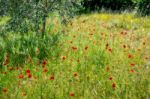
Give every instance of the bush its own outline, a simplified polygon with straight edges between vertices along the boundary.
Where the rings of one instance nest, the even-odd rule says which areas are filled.
[[[32,60],[32,62],[36,62],[36,61],[40,62],[46,59],[50,59],[54,58],[59,59],[58,57],[59,57],[61,50],[60,46],[59,45],[60,37],[63,35],[59,33],[53,34],[47,34],[42,38],[35,35],[37,34],[33,33],[23,35],[19,34],[15,34],[15,38],[13,34],[11,35],[10,33],[5,39],[0,37],[0,70],[4,64],[4,66],[10,65],[13,66],[22,66],[31,62],[30,60]]]
[[[122,10],[129,9],[134,7],[134,3],[133,0],[84,0],[83,2],[83,6],[84,6],[86,10],[91,10],[89,11],[94,10],[101,9],[102,8],[114,10]]]
[[[138,9],[140,10],[138,10],[141,15],[145,16],[146,15],[150,15],[150,0],[140,0],[139,4],[138,5]]]

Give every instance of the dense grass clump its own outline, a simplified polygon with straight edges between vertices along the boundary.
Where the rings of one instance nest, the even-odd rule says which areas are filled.
[[[46,26],[46,33],[43,38],[42,36],[41,38],[41,34],[30,31],[29,33],[17,33],[11,32],[1,31],[0,36],[1,34],[0,41],[0,53],[1,51],[0,62],[1,67],[2,71],[4,69],[2,66],[2,65],[6,66],[9,65],[13,65],[14,67],[18,67],[22,66],[26,64],[30,61],[30,62],[34,60],[41,62],[46,59],[48,58],[51,59],[54,57],[59,57],[59,53],[61,52],[61,47],[58,45],[61,39],[60,39],[63,34],[61,31],[62,31],[61,27],[59,22],[54,23],[54,22],[49,23],[50,20],[47,21],[48,26]],[[8,17],[2,19],[6,21],[5,22],[1,21],[1,25],[3,25],[11,18],[6,18]],[[54,28],[54,24],[58,25]],[[54,29],[57,28],[58,30]],[[3,26],[2,28],[4,28]]]

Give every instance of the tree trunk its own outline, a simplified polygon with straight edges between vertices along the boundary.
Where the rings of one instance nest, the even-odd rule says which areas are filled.
[[[38,33],[39,31],[39,27],[38,14],[38,9],[37,11],[39,0],[36,0],[36,15],[35,24],[35,28]]]
[[[43,17],[43,22],[42,33],[42,37],[44,37],[46,28],[46,16]]]
[[[45,2],[44,15],[42,20],[43,22],[42,33],[42,37],[44,37],[46,28],[46,20],[48,13],[48,4],[47,0],[45,0],[44,4]]]

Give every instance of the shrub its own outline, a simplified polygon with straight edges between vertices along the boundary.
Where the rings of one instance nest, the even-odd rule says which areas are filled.
[[[42,38],[35,35],[37,34],[30,32],[29,34],[25,34],[23,35],[19,34],[15,34],[15,36],[12,34],[8,34],[5,38],[1,38],[0,36],[0,69],[4,66],[2,65],[20,66],[22,66],[31,62],[29,61],[32,60],[32,62],[40,62],[46,59],[53,59],[51,58],[60,59],[57,57],[59,57],[61,50],[60,46],[59,45],[60,37],[63,35],[59,33],[53,34],[47,34]]]
[[[95,10],[103,8],[107,9],[116,10],[123,10],[132,8],[134,6],[134,2],[131,0],[84,0],[83,2],[83,6],[84,6],[86,10]]]
[[[138,10],[141,15],[145,16],[146,15],[150,15],[150,0],[140,0],[139,4],[138,5],[138,9],[140,10]]]

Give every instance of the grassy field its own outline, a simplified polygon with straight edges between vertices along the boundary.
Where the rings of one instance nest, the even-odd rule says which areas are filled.
[[[31,58],[28,64],[24,66],[18,67],[10,65],[3,66],[3,70],[0,75],[0,99],[149,99],[150,97],[150,67],[149,69],[150,63],[150,17],[137,17],[131,14],[104,14],[92,14],[82,15],[73,19],[71,23],[66,26],[60,26],[59,22],[54,20],[53,30],[50,31],[51,33],[62,29],[66,31],[61,38],[57,48],[60,52],[59,57],[52,57],[54,58],[44,60],[40,65],[38,62]],[[50,53],[55,55],[55,50],[51,50]],[[44,51],[39,49],[37,53],[41,53]],[[51,22],[51,20],[48,20],[48,27]]]

